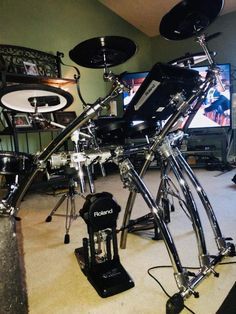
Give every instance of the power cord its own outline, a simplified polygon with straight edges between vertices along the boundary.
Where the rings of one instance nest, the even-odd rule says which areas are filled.
[[[147,270],[148,275],[154,279],[158,284],[167,297],[170,299],[172,297],[167,292],[163,286],[158,279],[151,274],[150,271],[154,269],[165,268],[172,268],[172,266],[168,265],[161,265],[163,266],[158,266],[152,267]],[[190,313],[195,314],[195,312],[194,312],[188,307],[184,304],[183,303],[184,308],[186,308]],[[194,269],[199,269],[199,266],[198,268],[194,268]],[[193,269],[193,268],[189,268],[189,269]]]
[[[151,274],[151,270],[163,268],[172,268],[172,266],[170,265],[158,265],[160,266],[155,266],[148,269],[147,272],[150,277],[157,282],[157,283],[165,294],[169,299],[171,298],[170,294],[169,294],[161,283],[156,277]],[[225,265],[232,264],[236,264],[236,261],[233,261],[229,262],[224,262],[217,264],[220,265]],[[190,313],[195,314],[191,309],[184,304],[183,303],[184,308],[186,308]],[[183,268],[190,269],[200,269],[200,267],[185,267]]]

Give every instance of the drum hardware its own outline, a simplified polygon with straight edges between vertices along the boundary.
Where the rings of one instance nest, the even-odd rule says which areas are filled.
[[[193,54],[187,53],[183,56],[179,58],[173,60],[167,63],[169,64],[178,66],[191,68],[193,66],[199,63],[203,62],[207,60],[207,57],[205,53],[199,52],[201,53],[195,53]],[[216,52],[212,51],[214,52],[210,52],[210,55],[214,57],[216,56]]]
[[[131,199],[127,200],[131,203],[135,198],[136,193],[139,192],[153,216],[166,246],[173,267],[174,275],[179,292],[180,297],[183,299],[193,294],[197,297],[197,293],[194,290],[199,283],[209,274],[214,272],[214,267],[226,256],[232,256],[235,252],[235,246],[223,237],[216,218],[203,189],[198,184],[198,182],[191,171],[182,159],[175,147],[168,146],[174,151],[174,154],[169,154],[166,147],[164,157],[170,163],[176,177],[181,184],[188,206],[188,212],[191,218],[194,232],[196,237],[199,254],[200,271],[191,278],[182,265],[175,244],[162,215],[162,207],[156,203],[156,199],[152,195],[147,188],[142,178],[145,174],[154,154],[158,152],[158,148],[164,143],[173,126],[186,112],[193,102],[202,98],[215,81],[214,71],[210,70],[206,80],[200,81],[195,71],[176,67],[159,64],[154,68],[162,70],[162,74],[158,81],[158,86],[154,86],[155,91],[163,99],[162,106],[158,102],[156,108],[152,107],[149,114],[152,116],[154,108],[160,111],[164,104],[169,104],[169,100],[174,94],[183,92],[184,97],[178,102],[178,110],[172,110],[171,106],[166,110],[162,109],[163,115],[169,118],[161,131],[154,138],[151,146],[140,174],[137,173],[129,159],[121,154],[122,150],[112,152],[113,161],[119,165],[121,176],[124,186],[129,188],[131,193]],[[26,175],[17,189],[6,203],[4,208],[5,214],[12,214],[18,210],[22,199],[34,177],[39,170],[39,164],[45,163],[50,157],[71,135],[75,130],[83,127],[89,120],[94,118],[101,108],[122,92],[124,87],[116,79],[109,94],[106,97],[98,99],[94,104],[86,106],[83,112],[56,137],[38,156],[32,166],[31,172]],[[218,253],[213,256],[208,255],[203,231],[200,218],[189,188],[183,176],[182,169],[186,170],[196,189],[207,213],[216,241]],[[140,93],[132,104],[129,114],[135,113],[134,106],[137,105],[138,116],[146,105],[148,100],[147,98],[139,102],[141,96]],[[168,79],[169,89],[162,89],[165,84]],[[171,84],[171,79],[174,77],[177,87]],[[150,83],[148,79],[145,89],[150,87]],[[165,96],[158,92],[161,90]],[[97,214],[99,217],[104,215]]]
[[[71,135],[71,140],[74,144],[74,152],[68,153],[60,153],[56,155],[53,154],[49,160],[51,168],[59,168],[63,165],[65,168],[64,173],[67,175],[69,180],[68,185],[68,191],[61,196],[61,197],[44,222],[52,222],[52,215],[59,215],[56,213],[65,200],[67,200],[66,204],[65,223],[65,230],[64,243],[67,244],[70,242],[70,237],[69,233],[72,222],[77,219],[79,215],[76,211],[75,200],[75,196],[79,194],[76,192],[77,182],[79,182],[80,190],[79,195],[84,198],[83,194],[85,193],[85,180],[83,166],[85,166],[91,194],[95,192],[95,188],[89,164],[86,165],[85,162],[86,158],[85,153],[80,151],[79,143],[80,141],[80,130],[75,130]],[[90,138],[92,136],[87,136]]]
[[[139,175],[137,173],[128,159],[120,163],[120,169],[121,175],[126,187],[130,188],[130,194],[127,203],[122,227],[121,244],[121,248],[125,248],[128,229],[125,227],[129,225],[131,214],[137,193],[140,192],[147,205],[153,214],[153,219],[159,230],[162,238],[169,249],[168,249],[174,270],[176,282],[179,289],[177,304],[173,302],[172,297],[167,303],[168,313],[179,313],[179,308],[183,309],[183,300],[192,294],[197,297],[198,295],[194,290],[197,284],[204,278],[205,274],[214,273],[212,266],[217,264],[223,257],[222,252],[227,252],[228,257],[235,255],[235,247],[233,243],[227,242],[229,239],[223,238],[216,217],[205,192],[193,173],[191,169],[179,151],[175,144],[175,140],[167,137],[173,126],[181,116],[185,114],[189,107],[195,102],[195,104],[202,100],[209,88],[214,85],[217,75],[217,68],[213,59],[208,50],[204,35],[199,35],[198,40],[206,55],[210,65],[207,77],[197,90],[191,92],[192,96],[186,98],[179,107],[179,112],[174,112],[162,129],[160,133],[154,136],[153,143],[150,148],[149,153]],[[163,198],[161,194],[166,188],[163,180],[159,188],[156,201],[145,185],[142,179],[150,165],[155,153],[162,153],[161,159],[165,170],[164,174],[168,174],[171,169],[180,185],[180,189],[185,196],[183,199],[187,204],[186,209],[194,227],[197,242],[199,250],[199,261],[201,271],[191,280],[182,267],[177,252],[173,247],[168,246],[173,240],[167,234],[169,233],[167,225],[164,219],[164,210],[162,202]],[[206,245],[200,219],[196,205],[187,182],[183,175],[184,172],[191,182],[199,197],[205,210],[215,237],[216,244],[218,249],[218,255],[213,258],[209,256],[206,249]],[[161,26],[161,34],[169,39],[184,39],[185,36],[189,36],[187,26],[182,32],[176,31],[175,22],[173,28],[168,29],[170,20],[163,19]],[[139,103],[143,93],[149,89],[148,84],[143,84],[144,87],[133,101],[131,108],[131,113],[136,105],[137,111],[148,103],[146,99],[143,103]],[[181,25],[181,19],[184,20],[182,16],[179,20],[171,15],[172,22],[178,21]],[[169,138],[169,146],[161,146]],[[219,3],[222,5],[222,1],[217,1],[216,5],[212,3],[216,8]],[[182,1],[181,6],[192,2]],[[199,31],[204,29],[200,26]],[[163,28],[164,25],[167,29]],[[206,272],[202,269],[206,269]]]
[[[76,62],[75,63],[84,67],[97,69],[102,68],[104,73],[103,76],[104,81],[109,82],[113,82],[116,80],[116,84],[125,84],[121,81],[120,76],[116,77],[109,69],[111,67],[122,64],[132,57],[136,52],[137,47],[135,43],[131,40],[125,37],[115,36],[104,36],[102,37],[92,38],[80,43],[71,50],[69,51],[69,55],[72,61]],[[79,88],[78,89],[78,93],[81,100],[84,105],[86,105],[81,95]]]
[[[169,132],[171,128],[168,126],[171,126],[172,127],[178,119],[180,117],[176,117],[178,118],[173,120],[170,118],[170,119],[167,123],[167,124],[164,128],[160,134],[161,134],[161,139],[163,139],[163,135],[165,136]],[[134,203],[135,196],[130,195],[130,203],[128,200],[128,202],[130,209],[133,205],[133,201]],[[204,49],[208,50],[206,45],[204,43],[204,37],[201,37],[201,44],[204,45]],[[137,95],[136,100],[133,101],[133,103],[138,102],[141,97],[142,97],[142,93],[140,93],[141,95]],[[140,174],[141,174],[141,176],[145,174],[147,168],[146,167],[146,166],[144,166]],[[157,136],[157,140],[155,146],[156,147],[158,147],[158,142],[161,143],[161,140],[159,141]],[[205,89],[209,88],[207,81],[205,81]],[[121,244],[124,248],[125,246],[125,244],[122,239]],[[145,87],[144,85],[144,91],[148,88],[148,84],[147,83]],[[147,164],[151,164],[150,163],[150,162],[147,158]],[[162,23],[166,23],[165,19],[162,19],[165,21]],[[209,84],[210,82],[212,80],[209,80]],[[205,55],[209,55],[209,52],[208,54]],[[152,78],[151,74],[150,77]],[[209,60],[212,61],[212,59]],[[213,64],[213,62],[210,63]],[[155,72],[154,73],[155,75]],[[166,131],[167,130],[169,131]],[[147,166],[148,167],[149,165]],[[128,213],[128,210],[127,211]]]
[[[72,104],[73,98],[71,94],[67,92],[62,89],[50,86],[37,84],[20,84],[8,86],[0,90],[0,102],[3,107],[17,112],[32,113],[47,113],[56,111],[64,109]]]
[[[37,173],[41,170],[39,166],[41,164],[45,164],[52,154],[56,152],[60,147],[71,135],[74,131],[81,128],[85,126],[87,122],[91,121],[103,107],[113,99],[122,93],[124,87],[121,83],[117,77],[114,80],[112,87],[110,91],[106,97],[97,99],[92,105],[87,105],[82,113],[73,121],[65,128],[61,131],[55,139],[39,154],[32,164],[31,172],[26,175],[16,191],[7,200],[6,204],[0,208],[2,214],[11,214],[18,210],[22,199],[29,187]],[[20,90],[22,87],[20,85]]]
[[[118,36],[105,36],[103,37],[92,38],[80,43],[71,50],[70,49],[69,55],[72,61],[76,62],[75,63],[84,67],[97,69],[99,68],[103,68],[107,70],[108,67],[112,67],[123,63],[133,56],[136,51],[136,46],[133,41],[127,38]]]
[[[169,133],[163,142],[158,148],[158,156],[160,156],[159,164],[161,173],[161,179],[156,198],[156,202],[162,209],[159,214],[160,214],[167,225],[170,221],[170,212],[175,211],[175,199],[179,203],[180,207],[191,221],[191,218],[187,212],[188,205],[184,198],[181,194],[179,189],[169,175],[170,169],[170,164],[165,161],[172,155],[176,155],[176,153],[172,147],[176,147],[178,142],[186,135],[181,131],[173,133]],[[154,234],[153,239],[156,240],[162,239],[160,232],[154,218],[152,214],[149,213],[138,218],[129,220],[128,224],[120,229],[124,232],[125,228],[127,232],[138,232],[146,230],[153,230]]]
[[[70,236],[69,232],[73,221],[77,219],[80,216],[78,212],[76,211],[75,198],[78,195],[84,198],[82,194],[77,192],[76,189],[77,185],[76,178],[78,178],[78,171],[74,168],[67,167],[64,172],[67,177],[68,175],[68,188],[67,192],[63,193],[61,197],[56,204],[45,220],[47,223],[52,221],[52,216],[56,215],[65,217],[65,227],[64,244],[66,244],[70,243]],[[57,211],[64,202],[66,199],[66,208],[65,215],[59,214],[57,214]]]
[[[76,168],[76,162],[80,162],[87,167],[92,166],[96,164],[100,164],[102,165],[112,160],[111,156],[111,152],[108,148],[106,149],[98,149],[100,150],[95,149],[85,150],[81,152],[75,153],[77,152],[61,152],[52,154],[48,161],[48,169],[52,170],[56,170],[60,169],[64,167]]]
[[[91,166],[96,163],[98,163],[103,167],[103,163],[107,162],[111,156],[108,151],[99,151],[95,150],[92,152],[81,151],[80,146],[81,141],[81,137],[89,140],[93,139],[92,135],[89,135],[77,129],[71,135],[71,140],[74,144],[74,152],[63,152],[52,154],[48,161],[48,167],[51,169],[59,169],[63,167],[65,168],[65,174],[69,177],[68,187],[68,191],[63,194],[55,206],[47,217],[45,221],[51,223],[53,215],[58,215],[57,211],[64,202],[67,199],[66,208],[66,212],[64,216],[66,217],[65,226],[66,231],[64,238],[64,243],[67,244],[70,242],[70,237],[69,233],[72,222],[77,219],[79,215],[76,211],[75,200],[75,196],[78,195],[84,198],[83,194],[84,194],[86,190],[84,172],[83,168],[85,167],[89,186],[90,190],[90,193],[95,193],[95,187],[91,170]],[[77,186],[77,182],[79,182],[80,188],[80,194],[75,189]],[[66,127],[58,125],[63,129]]]
[[[209,210],[208,216],[212,215],[211,220],[210,218],[215,235],[220,236],[220,242],[215,237],[219,250],[219,254],[213,258],[202,252],[200,259],[201,271],[192,278],[190,279],[181,265],[178,254],[174,246],[171,245],[173,242],[167,226],[162,217],[162,208],[158,205],[143,181],[137,173],[128,159],[123,160],[125,161],[119,163],[121,177],[125,187],[129,187],[131,191],[139,192],[142,196],[150,210],[160,231],[162,238],[169,249],[168,250],[171,259],[177,285],[180,290],[179,295],[182,300],[193,294],[197,297],[197,293],[194,293],[194,289],[205,276],[207,272],[209,274],[213,272],[213,265],[216,265],[223,257],[225,253],[230,256],[235,255],[235,248],[233,244],[226,242],[226,239],[222,238],[221,233],[213,213]],[[192,222],[196,221],[198,214],[190,210]],[[182,182],[185,182],[182,176],[180,170],[178,170],[179,180],[183,180]],[[202,193],[201,187],[197,185],[195,189]],[[178,165],[174,160],[174,156],[170,156],[170,159],[174,162],[176,166]],[[204,252],[205,250],[205,245],[200,245]],[[208,206],[208,200],[206,199],[205,205]]]
[[[160,25],[160,34],[168,39],[176,40],[185,39],[186,36],[190,37],[194,35],[198,35],[197,40],[204,52],[206,58],[210,65],[208,73],[208,83],[205,79],[205,91],[215,84],[216,79],[222,84],[219,75],[218,69],[214,61],[214,54],[210,53],[206,42],[206,38],[205,34],[200,34],[200,31],[195,33],[196,27],[194,33],[190,27],[190,34],[188,29],[184,29],[184,25],[187,28],[187,24],[181,24],[185,17],[188,18],[189,15],[197,13],[196,8],[191,7],[197,5],[196,3],[191,3],[183,1],[176,6],[165,16],[163,18]],[[132,100],[129,109],[131,113],[127,112],[128,115],[134,115],[134,109],[136,105],[139,116],[141,117],[141,113],[145,114],[144,109],[142,112],[143,103],[141,102],[143,93],[150,88],[149,85],[152,79],[156,74],[153,68],[146,79],[146,85],[142,83],[143,90],[140,88]],[[131,212],[135,199],[135,193],[131,193],[128,201],[125,216],[122,227],[124,231],[123,231],[121,239],[121,247],[125,249],[128,230],[124,227],[129,224],[129,221]],[[215,18],[218,14],[222,6],[222,1],[218,0],[214,9],[210,14],[209,21]],[[141,177],[144,175],[151,162],[146,159],[146,161],[140,173]],[[164,126],[164,130],[161,131],[161,139],[159,145],[163,139],[163,134],[167,135],[172,129]],[[176,31],[178,22],[183,27],[182,32],[178,35]],[[175,121],[169,120],[166,124],[173,126],[180,116]],[[198,10],[204,10],[204,4],[200,2]],[[176,25],[170,24],[170,18],[172,18]],[[201,96],[198,103],[192,107],[198,106],[201,102]],[[154,99],[157,95],[153,91],[153,102],[154,104]],[[150,105],[151,95],[149,98],[149,103],[146,99],[146,104]],[[162,119],[164,110],[162,108],[160,119]],[[185,115],[187,110],[184,111],[183,116]],[[192,117],[194,116],[194,111]]]
[[[172,40],[181,40],[189,38],[195,36],[199,36],[209,25],[213,22],[220,12],[223,6],[224,0],[218,0],[214,1],[210,0],[190,1],[188,0],[186,1],[181,1],[175,6],[162,18],[159,29],[161,35],[167,39]]]
[[[94,154],[99,153],[101,156],[102,151],[101,151],[97,136],[96,131],[95,123],[93,121],[89,121],[87,125],[81,129],[89,134],[90,138],[90,140],[83,143],[84,144],[82,148],[83,151],[87,152],[91,149],[96,153]],[[103,163],[105,163],[97,154],[95,158],[92,158],[86,154],[86,159],[85,166],[91,168],[91,172],[90,173],[94,174],[94,165],[98,163],[102,174],[102,176],[106,176],[106,172]],[[89,180],[89,182],[92,182],[92,180]]]
[[[78,172],[78,176],[80,187],[81,193],[85,193],[85,182],[84,173],[82,167],[82,162],[84,162],[86,160],[82,158],[78,158],[81,156],[79,155],[80,151],[79,142],[80,138],[79,134],[80,134],[79,130],[76,130],[72,133],[71,138],[72,142],[74,143],[74,147],[75,153],[78,153],[74,156],[77,158],[73,158],[72,161],[73,164]],[[90,169],[90,167],[86,167],[87,172],[89,181],[89,185],[91,189],[91,193],[94,193],[94,185]]]
[[[30,116],[33,121],[40,122],[46,122],[47,124],[52,126],[55,127],[59,128],[64,129],[67,127],[63,125],[47,119],[40,114],[36,113],[38,114],[31,114]],[[78,131],[80,136],[85,139],[90,140],[92,139],[92,136],[86,133],[79,131]]]
[[[88,238],[83,238],[83,246],[74,250],[76,256],[82,271],[101,297],[108,297],[134,287],[134,283],[120,262],[120,258],[118,253],[117,236],[116,228],[118,215],[121,209],[117,202],[114,199],[112,194],[105,192],[88,195],[82,209],[80,211],[81,216],[87,224]]]

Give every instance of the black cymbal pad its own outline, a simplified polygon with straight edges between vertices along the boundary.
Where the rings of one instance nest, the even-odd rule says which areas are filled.
[[[181,40],[186,39],[190,37],[195,36],[206,28],[212,23],[222,9],[224,1],[222,0],[184,0],[175,6],[163,17],[161,21],[159,30],[161,35],[167,39],[172,40]]]
[[[117,36],[106,36],[104,37],[99,37],[90,39],[83,42],[74,47],[69,53],[70,58],[79,65],[90,68],[103,68],[110,67],[124,63],[126,61],[135,54],[136,50],[136,46],[134,42],[128,38]]]

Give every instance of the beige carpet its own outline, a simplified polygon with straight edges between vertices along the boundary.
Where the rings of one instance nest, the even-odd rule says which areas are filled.
[[[70,244],[64,244],[64,230],[65,217],[53,216],[51,223],[45,223],[45,219],[58,200],[58,196],[30,193],[26,197],[22,204],[19,215],[22,219],[22,226],[27,288],[30,314],[98,314],[102,313],[127,314],[164,314],[167,298],[156,283],[147,273],[147,268],[159,265],[171,265],[163,241],[152,241],[147,233],[142,237],[132,234],[128,236],[127,249],[119,251],[121,259],[123,265],[135,282],[135,287],[117,295],[104,299],[98,296],[96,292],[81,271],[74,254],[74,249],[82,245],[82,238],[87,236],[86,226],[82,218],[77,218],[72,225],[70,235]],[[231,180],[235,173],[234,171],[228,172],[218,176],[219,172],[212,172],[201,170],[196,173],[205,188],[212,203],[224,235],[236,238],[236,209],[235,205],[236,195],[236,186]],[[220,306],[233,285],[236,277],[236,264],[216,267],[220,274],[219,278],[210,277],[200,284],[197,290],[201,294],[199,299],[190,298],[184,303],[198,314],[214,314]],[[180,209],[171,214],[171,222],[169,226],[176,242],[183,264],[187,266],[197,266],[196,247],[191,226],[185,215]],[[113,174],[103,178],[97,178],[96,183],[97,192],[106,191],[111,192],[124,210],[128,194],[128,190],[124,190],[118,174]],[[171,268],[151,271],[161,282],[170,295],[174,294],[177,290]],[[144,179],[154,194],[159,180],[159,172],[155,170],[150,170]],[[203,223],[206,228],[207,240],[210,253],[214,254],[216,250],[211,231],[203,214]],[[147,208],[143,201],[138,196],[133,213],[133,218],[147,212]],[[77,209],[79,210],[84,202],[82,198],[77,196]],[[120,226],[123,216],[123,210],[119,217],[118,227]],[[227,258],[223,261],[232,261],[236,258]],[[59,212],[65,213],[62,207]],[[185,309],[182,313],[190,313]]]

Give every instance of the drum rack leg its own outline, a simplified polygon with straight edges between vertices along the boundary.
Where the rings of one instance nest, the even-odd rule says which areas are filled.
[[[140,193],[151,212],[157,224],[168,252],[172,265],[176,282],[179,292],[171,298],[167,303],[167,307],[183,309],[183,300],[191,295],[197,298],[200,295],[194,289],[198,286],[201,281],[211,274],[218,278],[218,273],[215,272],[214,267],[226,256],[235,256],[235,247],[233,243],[227,241],[232,239],[222,238],[218,242],[218,254],[214,255],[208,255],[206,248],[206,245],[202,228],[198,213],[193,202],[189,209],[189,215],[190,215],[196,237],[196,241],[198,246],[199,256],[199,272],[193,274],[188,272],[182,265],[176,246],[169,230],[167,224],[163,218],[162,209],[156,202],[154,198],[147,188],[145,184],[134,168],[130,161],[126,158],[119,166],[122,180],[126,187],[128,187]],[[175,173],[176,177],[182,181],[181,171],[172,154],[171,157],[172,168]],[[191,203],[191,194],[183,181],[184,191],[187,195],[188,207]],[[216,223],[213,213],[208,213],[209,219],[212,220],[212,224]],[[220,236],[220,231],[216,225],[214,232]],[[170,311],[167,313],[180,313]]]

